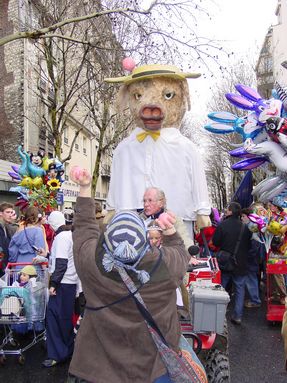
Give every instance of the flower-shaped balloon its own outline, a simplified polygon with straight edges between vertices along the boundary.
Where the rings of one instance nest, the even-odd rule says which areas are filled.
[[[48,186],[50,190],[58,190],[61,186],[60,182],[59,181],[59,180],[54,178],[54,179],[49,180],[47,183]]]

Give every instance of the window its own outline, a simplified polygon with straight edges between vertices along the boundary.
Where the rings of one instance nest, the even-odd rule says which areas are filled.
[[[39,80],[38,86],[40,90],[41,91],[45,93],[46,93],[47,89],[47,83],[41,76]]]
[[[68,136],[68,128],[69,127],[65,126],[63,132],[64,139],[64,143],[67,144],[69,143]]]
[[[66,162],[65,165],[65,181],[69,181],[69,174],[70,168],[69,163]]]
[[[77,137],[75,141],[75,150],[79,151],[79,137]]]
[[[87,154],[87,141],[86,137],[83,137],[83,152],[86,156]]]

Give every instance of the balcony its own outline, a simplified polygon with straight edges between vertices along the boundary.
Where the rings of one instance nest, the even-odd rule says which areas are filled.
[[[104,178],[108,178],[109,180],[110,176],[110,166],[106,165],[103,165],[101,171],[101,176]]]

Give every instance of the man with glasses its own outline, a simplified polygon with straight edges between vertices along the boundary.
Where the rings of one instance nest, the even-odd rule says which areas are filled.
[[[144,220],[147,227],[150,221],[157,219],[167,208],[165,193],[158,188],[154,187],[146,188],[143,198],[143,210],[140,215]],[[176,221],[175,225],[176,229],[182,238],[185,244],[187,251],[191,245],[192,247],[194,244],[193,240],[191,239],[183,222],[179,217],[176,217]]]

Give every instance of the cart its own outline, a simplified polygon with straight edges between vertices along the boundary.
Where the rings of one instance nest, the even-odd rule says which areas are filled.
[[[272,278],[276,277],[276,275],[287,275],[287,267],[286,260],[273,258],[273,259],[269,256],[267,260],[266,270],[267,278],[266,290],[267,300],[267,313],[266,315],[267,321],[271,323],[276,322],[281,322],[285,311],[285,302],[274,302],[273,293],[274,288],[272,285]]]
[[[230,370],[228,352],[228,333],[226,319],[224,322],[224,329],[219,333],[215,332],[214,329],[205,331],[195,331],[190,320],[181,320],[181,329],[183,334],[193,345],[193,347],[205,367],[209,382],[210,383],[230,383]],[[221,289],[221,275],[216,258],[200,258],[201,265],[190,268],[187,286],[189,289],[193,283],[198,281],[209,283],[218,288]]]
[[[30,263],[8,263],[5,274],[1,279],[0,292],[0,324],[4,329],[4,336],[0,343],[0,364],[4,364],[7,355],[16,355],[20,364],[25,364],[25,358],[24,352],[36,344],[46,340],[46,334],[44,324],[45,315],[48,296],[47,292],[48,282],[48,263],[33,264],[37,271],[37,276],[33,284],[29,282],[24,286],[19,286],[17,282],[21,268],[28,265],[33,265]],[[21,331],[29,331],[32,336],[28,343],[21,347],[14,335],[21,326]]]

